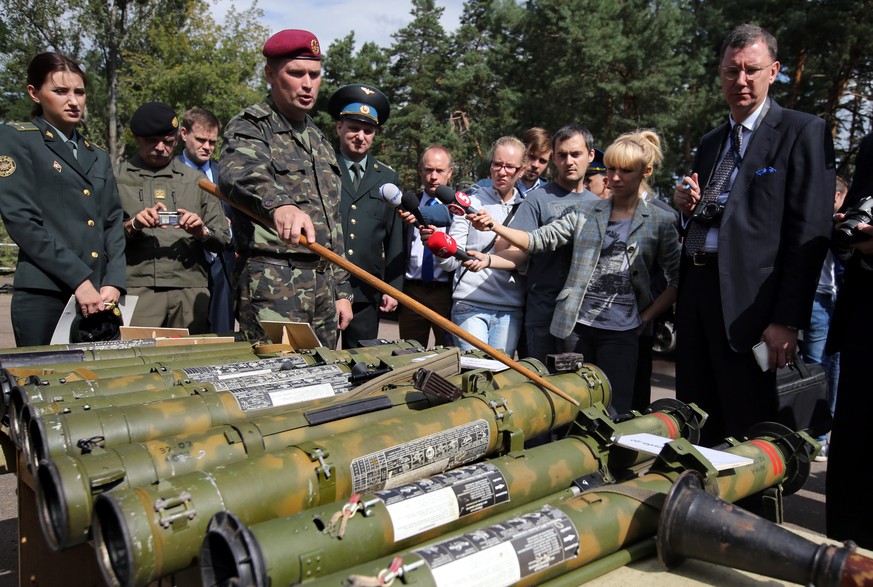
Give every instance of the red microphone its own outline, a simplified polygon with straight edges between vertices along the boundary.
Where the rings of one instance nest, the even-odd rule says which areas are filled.
[[[459,191],[455,191],[450,187],[443,185],[439,185],[435,190],[434,196],[443,203],[447,205],[453,214],[458,215],[471,214],[475,214],[479,211],[471,206],[471,200],[469,196],[463,192]]]
[[[437,257],[444,258],[454,257],[462,261],[476,260],[462,250],[458,250],[456,241],[446,233],[437,231],[432,234],[428,239],[427,245],[430,251]]]

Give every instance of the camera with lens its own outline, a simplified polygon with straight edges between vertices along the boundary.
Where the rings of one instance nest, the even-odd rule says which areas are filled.
[[[706,226],[712,226],[718,222],[724,210],[725,205],[719,202],[715,201],[704,202],[701,200],[694,209],[691,219]]]
[[[833,234],[833,238],[836,244],[841,247],[849,247],[851,244],[871,239],[871,235],[863,233],[857,230],[858,224],[862,223],[873,224],[873,196],[868,196],[858,202],[856,206],[846,211],[844,220],[834,228]]]
[[[180,216],[177,211],[158,211],[159,219],[159,226],[174,226],[179,224]]]

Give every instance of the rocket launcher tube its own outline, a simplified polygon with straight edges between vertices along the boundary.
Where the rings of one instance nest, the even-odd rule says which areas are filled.
[[[211,516],[222,510],[234,511],[244,523],[251,524],[343,499],[350,495],[392,487],[475,461],[500,449],[508,436],[533,437],[572,422],[580,410],[572,402],[555,402],[551,394],[533,383],[523,383],[486,394],[469,394],[455,402],[383,421],[376,425],[271,452],[238,463],[174,478],[154,486],[102,494],[95,499],[93,530],[101,568],[109,584],[144,585],[161,576],[189,566],[196,557]],[[579,372],[550,376],[549,380],[585,407],[598,403],[607,404],[611,396],[605,376],[596,367],[588,366]]]
[[[348,522],[342,535],[329,531],[329,523],[345,506],[340,502],[247,527],[239,522],[225,523],[226,512],[217,513],[204,540],[200,562],[205,585],[228,585],[244,577],[253,577],[259,586],[296,584],[404,549],[491,516],[525,505],[571,486],[575,479],[600,471],[620,479],[635,475],[624,467],[627,459],[622,454],[618,471],[610,467],[610,457],[613,450],[624,451],[609,440],[612,436],[645,432],[676,439],[680,432],[688,434],[695,430],[679,418],[683,411],[668,409],[655,415],[641,415],[613,426],[611,433],[598,441],[593,437],[571,437],[526,450],[522,458],[515,455],[495,458],[391,490],[361,495],[356,514]],[[320,562],[318,566],[306,565],[299,553],[319,552]],[[637,453],[637,464],[654,459],[651,455]],[[225,556],[228,552],[237,553],[232,559]],[[597,411],[596,405],[585,412]]]
[[[482,587],[513,585],[540,585],[654,536],[657,531],[661,504],[679,475],[678,471],[663,463],[664,472],[650,472],[635,479],[591,490],[556,505],[542,507],[514,517],[504,516],[479,522],[410,549],[307,582],[308,587],[338,586],[351,576],[373,577],[390,565],[395,557],[401,557],[404,567],[411,568],[421,561],[425,563],[409,573],[408,579],[423,587],[455,587],[476,578],[476,584]],[[759,438],[725,449],[728,452],[753,459],[754,465],[723,471],[710,479],[711,486],[727,501],[735,501],[776,485],[792,474],[791,455],[783,453],[784,445],[766,438]],[[686,440],[677,440],[670,444],[679,452],[696,452]]]
[[[95,496],[104,492],[151,484],[196,471],[229,464],[267,451],[283,449],[291,445],[355,429],[392,416],[401,419],[412,410],[423,410],[434,403],[422,394],[405,385],[367,398],[343,401],[343,396],[288,407],[285,411],[211,428],[207,430],[95,450],[91,453],[76,456],[64,455],[41,461],[35,475],[38,514],[48,543],[55,550],[86,541],[91,523],[92,502]],[[524,378],[512,370],[491,381],[496,388]],[[456,349],[444,349],[442,355],[448,358],[458,355]],[[452,377],[460,382],[472,378],[469,374]],[[418,355],[434,355],[433,351],[405,357],[412,360]]]
[[[38,463],[41,459],[76,451],[78,440],[102,436],[104,445],[134,442],[196,430],[202,430],[236,419],[252,417],[233,399],[223,408],[220,401],[208,396],[219,382],[187,383],[192,387],[189,396],[166,401],[178,403],[163,404],[154,401],[146,405],[115,407],[78,413],[50,415],[40,420],[31,420],[26,427],[20,424],[21,445],[29,463]],[[377,365],[383,360],[395,365],[408,361],[402,356],[392,357],[392,353],[409,345],[404,343],[371,348],[371,352],[330,352],[326,349],[317,349],[313,356],[328,364],[346,364],[356,360],[365,365]],[[184,381],[192,381],[192,368],[178,378]],[[190,416],[205,413],[211,418],[205,419]],[[430,354],[446,352],[438,350]],[[193,411],[186,413],[188,406]],[[217,412],[209,406],[216,406]],[[217,419],[211,420],[213,413]]]

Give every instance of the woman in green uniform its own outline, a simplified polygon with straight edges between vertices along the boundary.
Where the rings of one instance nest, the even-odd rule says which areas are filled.
[[[73,294],[81,316],[87,317],[107,310],[107,304],[115,303],[124,290],[125,263],[122,212],[108,155],[78,133],[76,126],[84,115],[86,100],[86,79],[80,66],[70,58],[56,53],[41,53],[28,65],[27,90],[34,105],[32,122],[0,125],[0,212],[8,232],[19,247],[11,308],[13,328],[17,346],[48,344],[63,309]]]

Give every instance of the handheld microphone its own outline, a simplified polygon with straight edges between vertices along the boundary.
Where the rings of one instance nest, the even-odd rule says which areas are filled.
[[[463,192],[455,190],[448,186],[441,185],[436,188],[434,196],[443,203],[447,205],[454,215],[475,214],[479,211],[471,205],[471,200],[469,196]]]
[[[398,207],[401,203],[402,193],[397,185],[390,183],[386,183],[379,188],[380,197],[390,206],[394,208]]]
[[[420,202],[414,192],[407,192],[402,194],[400,202],[400,207],[406,211],[413,214],[419,226],[428,226],[421,214],[419,207]]]
[[[458,250],[456,241],[446,233],[437,231],[428,238],[427,246],[434,255],[441,258],[454,257],[462,261],[476,260],[462,250]]]

